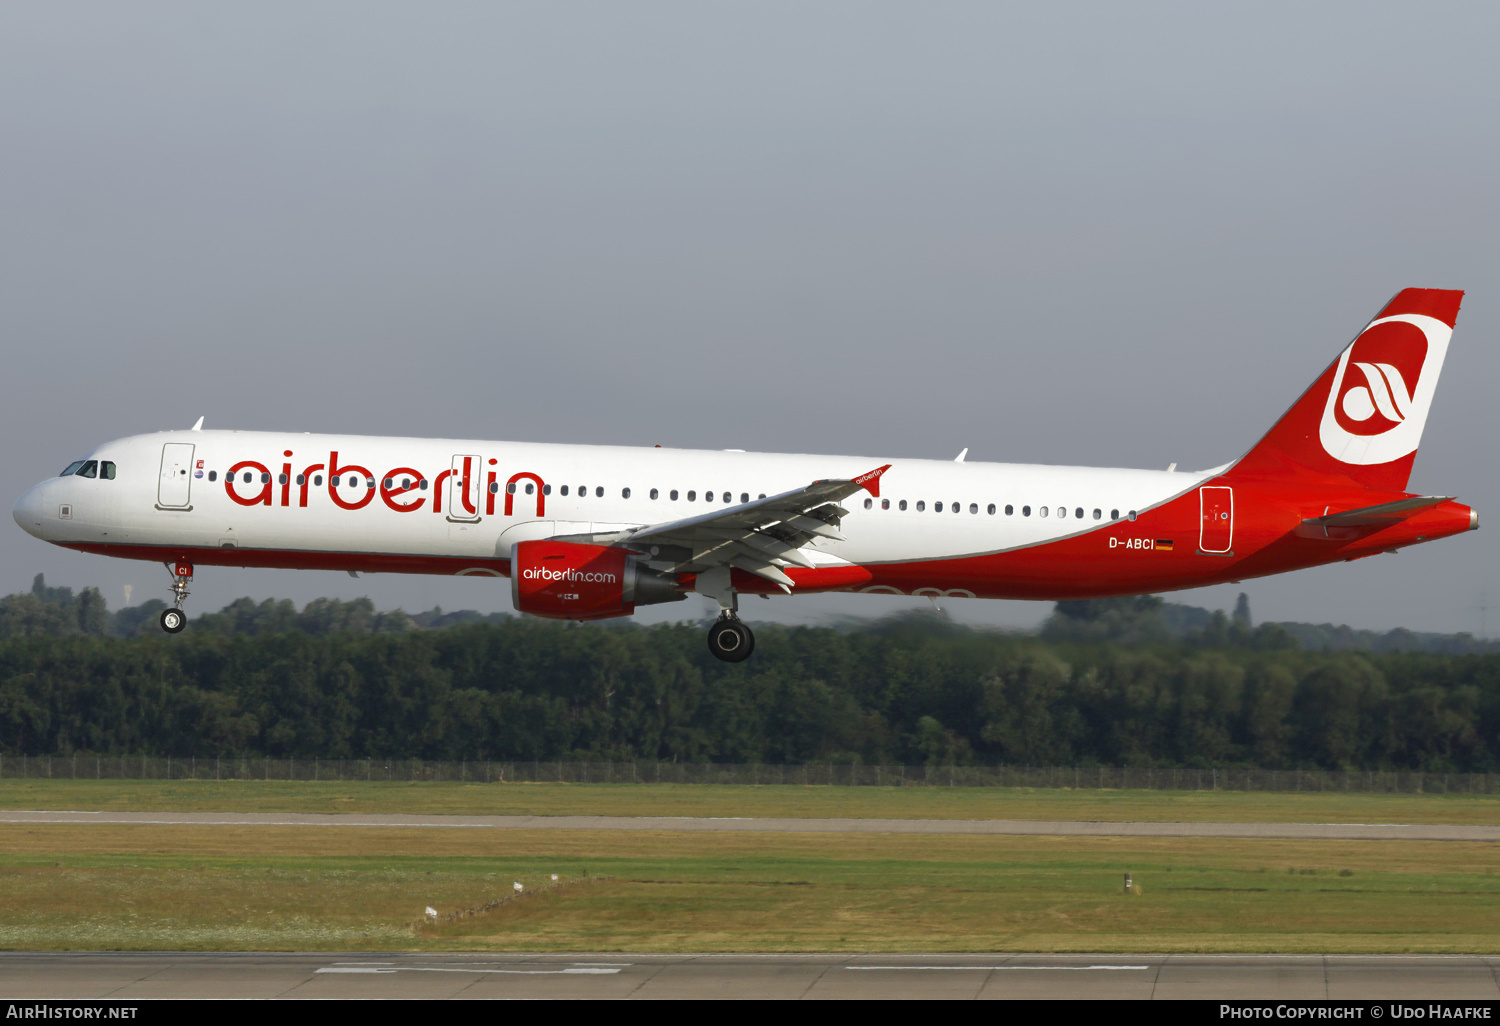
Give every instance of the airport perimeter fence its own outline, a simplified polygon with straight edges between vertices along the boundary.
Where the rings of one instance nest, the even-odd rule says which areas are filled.
[[[1223,768],[894,766],[841,764],[774,765],[653,762],[428,761],[411,759],[299,759],[253,757],[0,756],[0,779],[369,781],[511,783],[541,782],[630,784],[645,783],[826,786],[1012,787],[1079,789],[1216,790],[1275,792],[1433,793],[1500,794],[1500,773],[1429,773],[1417,771],[1270,770],[1254,768]]]

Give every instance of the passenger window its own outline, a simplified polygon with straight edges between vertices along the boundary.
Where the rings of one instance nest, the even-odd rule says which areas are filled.
[[[515,482],[509,482],[506,487],[507,493],[510,494],[515,494],[517,490],[517,486]]]
[[[418,484],[419,490],[427,490],[429,486],[429,483],[427,479],[419,479]]]
[[[677,501],[679,497],[678,491],[674,489],[669,492],[669,499],[672,501]]]
[[[631,490],[628,486],[622,489],[622,498],[628,500],[631,496]]]
[[[552,485],[544,485],[542,489],[542,495],[550,495],[552,491]]]
[[[67,468],[58,476],[71,476],[77,473],[84,465],[84,461],[75,461],[67,466]]]
[[[722,496],[722,500],[725,504],[732,502],[732,493],[725,491]]]
[[[499,482],[491,482],[489,485],[489,490],[491,494],[497,494],[500,489]]]
[[[944,506],[943,502],[939,501],[934,503],[933,507],[934,511],[940,513],[944,511]],[[920,509],[920,503],[919,506]]]
[[[710,503],[714,501],[714,492],[711,490],[709,490],[704,492],[704,501]]]
[[[745,503],[750,502],[748,493],[741,493],[740,502]]]
[[[1076,508],[1074,514],[1076,519],[1082,519],[1085,514],[1083,508],[1079,507],[1080,508]]]
[[[528,495],[532,495],[535,491],[535,487],[534,483],[528,482],[525,486],[525,493]]]
[[[658,489],[654,488],[650,490],[649,496],[651,500],[656,500],[659,498],[659,493]]]
[[[992,503],[988,505],[987,510],[988,515],[994,515],[996,512],[996,505]]]
[[[873,499],[869,498],[866,498],[863,504],[865,509],[869,510],[873,508]]]
[[[916,511],[920,512],[925,510],[925,500],[917,500],[915,507]]]
[[[767,497],[765,493],[761,493],[758,495],[758,499],[764,499]]]
[[[1029,517],[1031,514],[1031,508],[1028,504],[1022,507],[1022,513],[1023,517]]]
[[[297,474],[294,482],[299,486],[305,485],[306,481],[305,475],[301,474]],[[211,471],[208,479],[213,480],[213,474]]]
[[[1113,521],[1119,519],[1119,513],[1118,509],[1111,509],[1110,514],[1110,519]]]
[[[569,486],[564,485],[560,487],[560,494],[563,496],[567,496],[569,493]]]
[[[100,466],[101,474],[100,472],[101,479],[108,480],[114,480],[116,475],[116,467],[115,463],[108,461],[103,461]]]
[[[952,512],[956,514],[961,512],[961,504],[957,502],[953,502],[951,505],[952,509]]]
[[[1102,518],[1102,510],[1097,508],[1093,510],[1093,518],[1097,521]]]
[[[282,485],[288,484],[289,479],[287,475],[283,473],[278,475],[278,483]],[[387,487],[390,487],[390,482],[387,478]]]
[[[320,487],[321,487],[323,483],[323,479],[322,475],[315,475],[314,480],[314,485]]]
[[[1066,507],[1057,507],[1057,516],[1061,519],[1067,518],[1068,513]]]
[[[208,473],[208,480],[212,482],[216,481],[217,477],[217,472],[211,469]]]
[[[970,514],[978,514],[978,505],[974,503],[970,503]],[[991,512],[993,512],[993,507],[991,507]]]
[[[907,500],[902,499],[898,503],[898,511],[906,511],[907,507]]]
[[[365,481],[365,486],[369,489],[373,490],[377,484],[373,478],[367,478]]]
[[[97,461],[91,460],[85,463],[77,472],[77,476],[92,479],[97,476],[98,465]]]
[[[686,501],[692,502],[696,500],[696,490],[690,490],[687,492]]]
[[[1049,514],[1049,508],[1045,506],[1039,508],[1038,513],[1039,517],[1046,518]]]
[[[1005,515],[1009,516],[1013,515],[1014,510],[1013,505],[1007,504],[1004,508]]]
[[[604,490],[602,486],[600,486],[595,489],[596,498],[597,497],[603,498]]]
[[[243,483],[247,484],[252,482],[253,473],[246,471],[243,475]],[[334,479],[334,483],[337,484],[337,479]]]
[[[890,499],[881,499],[881,506],[882,510],[890,510]]]
[[[1134,510],[1130,510],[1128,513],[1128,520],[1132,522],[1136,521],[1137,517],[1137,512]]]

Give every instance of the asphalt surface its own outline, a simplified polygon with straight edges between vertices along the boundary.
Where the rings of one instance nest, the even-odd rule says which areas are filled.
[[[925,955],[391,955],[280,953],[0,953],[0,999],[295,998],[770,998],[774,999],[1023,998],[1333,1000],[1446,1000],[1500,1001],[1500,958],[1479,956]]]
[[[46,811],[0,811],[0,824],[179,825],[286,826],[358,828],[431,828],[819,833],[872,833],[1233,838],[1348,840],[1422,840],[1500,842],[1500,825],[1384,824],[1319,823],[1145,822],[818,818],[704,818],[682,817],[394,815],[390,814],[191,813]]]

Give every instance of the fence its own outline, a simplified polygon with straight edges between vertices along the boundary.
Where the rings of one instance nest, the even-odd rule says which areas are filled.
[[[419,760],[68,756],[0,756],[0,779],[371,781],[416,781],[715,784],[825,786],[1021,787],[1034,788],[1498,794],[1500,773],[1426,773],[1418,771],[1346,771],[1221,768],[891,766],[838,764],[785,765],[630,762],[427,761]]]

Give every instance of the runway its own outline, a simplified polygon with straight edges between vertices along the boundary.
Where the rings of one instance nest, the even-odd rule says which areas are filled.
[[[926,955],[571,955],[227,953],[0,953],[0,999],[303,998],[508,998],[1027,999],[1031,998],[1273,1000],[1500,1000],[1500,958],[1475,956]]]
[[[389,814],[187,813],[51,811],[0,811],[0,824],[30,824],[331,827],[342,828],[424,828],[522,830],[937,834],[1232,838],[1336,840],[1412,840],[1500,842],[1500,825],[1193,822],[1151,822],[814,818],[705,818],[683,817],[401,815]]]

